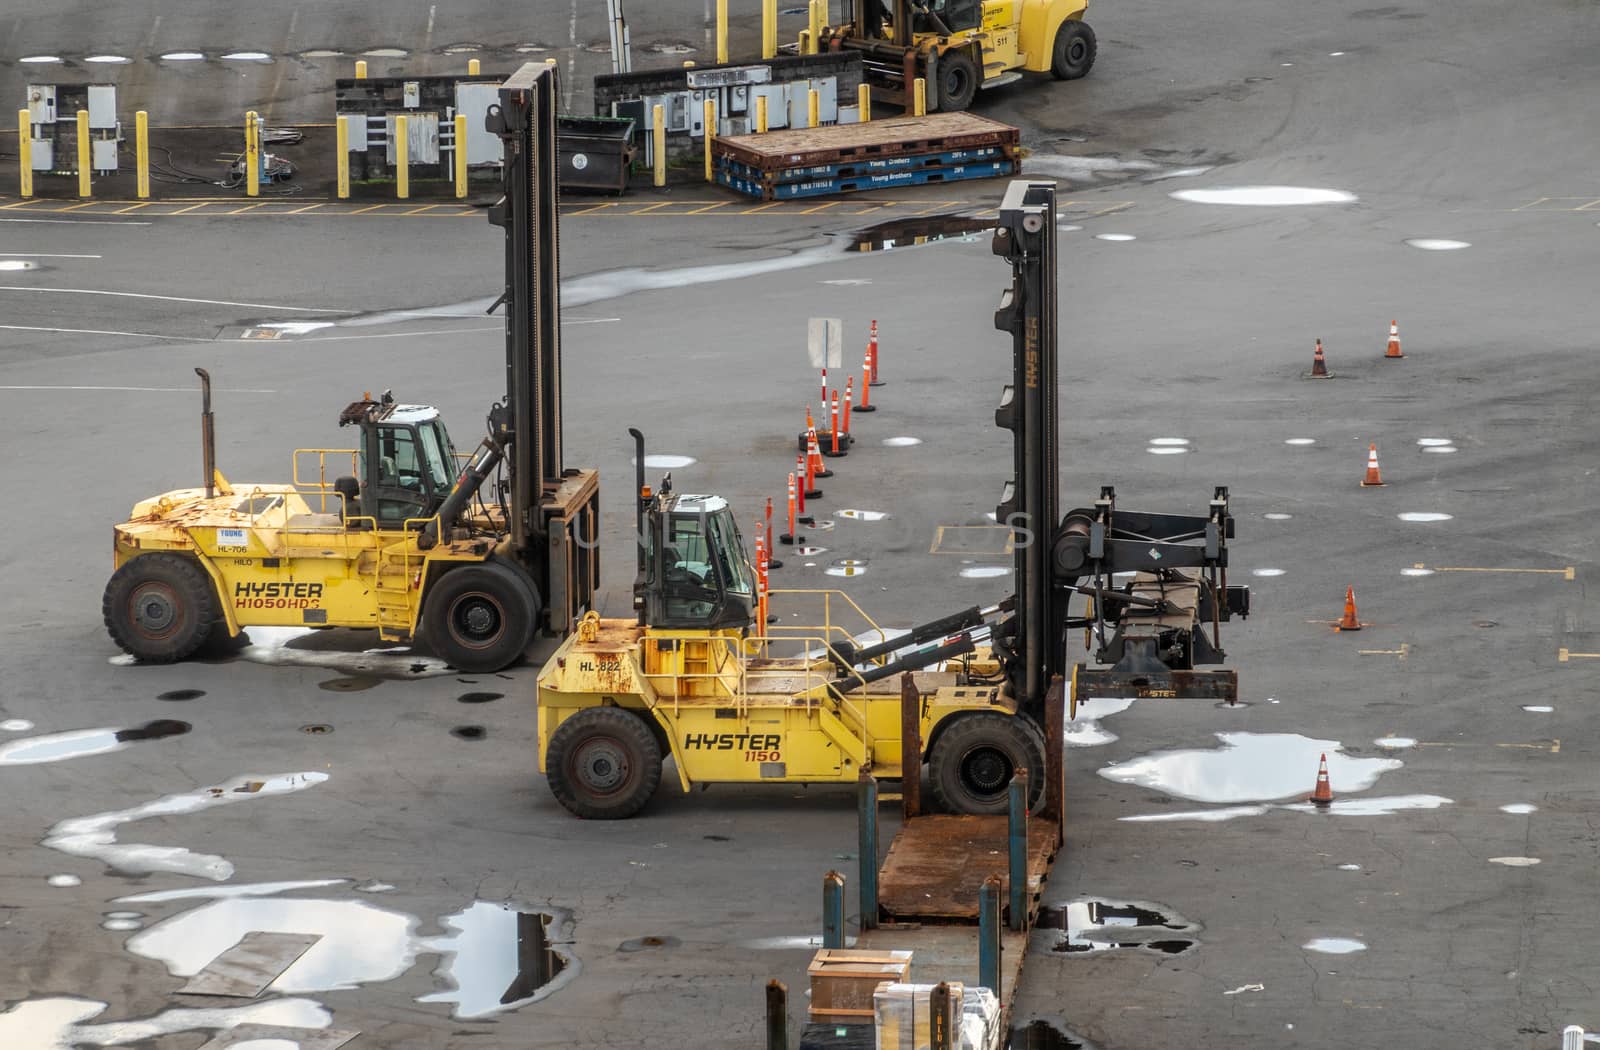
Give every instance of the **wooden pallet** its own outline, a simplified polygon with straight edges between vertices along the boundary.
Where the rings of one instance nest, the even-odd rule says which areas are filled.
[[[761,172],[820,165],[832,165],[854,160],[936,153],[995,146],[1016,148],[1021,142],[1018,128],[965,112],[882,119],[868,122],[714,138],[713,157],[724,157]]]
[[[1008,900],[1007,818],[1003,815],[923,815],[906,822],[896,836],[883,863],[880,876],[880,909],[889,922],[977,922],[979,887],[990,874],[1000,876]],[[1055,854],[1058,829],[1046,820],[1033,820],[1028,826],[1028,906],[1030,923],[1037,906],[1043,882]]]

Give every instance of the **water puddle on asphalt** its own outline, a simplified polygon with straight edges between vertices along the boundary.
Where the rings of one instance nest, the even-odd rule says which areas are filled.
[[[994,578],[1007,576],[1014,571],[1011,567],[997,566],[971,566],[960,570],[959,577],[971,579]]]
[[[1142,814],[1120,817],[1119,822],[1142,822],[1146,823],[1191,821],[1217,823],[1240,818],[1265,815],[1271,807],[1264,805],[1226,807],[1208,810]]]
[[[875,522],[889,519],[891,515],[886,512],[846,508],[834,512],[834,517],[867,522]]]
[[[1554,709],[1553,706],[1545,705],[1522,705],[1521,709],[1526,712],[1533,713],[1553,713]]]
[[[18,718],[16,719],[8,719],[0,723],[0,730],[8,732],[24,732],[34,728],[34,723],[28,720]]]
[[[1500,806],[1500,811],[1506,813],[1514,815],[1521,815],[1530,814],[1538,810],[1538,806],[1527,803],[1513,803]]]
[[[1102,768],[1098,773],[1109,780],[1151,788],[1177,797],[1211,803],[1267,802],[1310,793],[1314,785],[1320,756],[1326,754],[1334,794],[1369,789],[1383,773],[1402,768],[1403,762],[1389,758],[1360,758],[1344,755],[1339,741],[1320,740],[1296,734],[1262,734],[1242,732],[1216,732],[1220,749],[1161,751]]]
[[[1103,241],[1114,242],[1130,242],[1136,240],[1136,236],[1127,234],[1115,233],[1104,233],[1100,234],[1096,234],[1094,239]]]
[[[1529,867],[1537,865],[1541,862],[1539,858],[1520,856],[1489,857],[1488,862],[1494,864],[1512,867]]]
[[[1429,454],[1455,454],[1458,450],[1454,445],[1450,446],[1432,446],[1423,448],[1421,451]]]
[[[1285,444],[1297,447],[1305,447],[1314,445],[1317,439],[1300,437],[1296,438],[1285,439]]]
[[[753,939],[740,942],[740,947],[752,950],[811,950],[824,947],[822,935],[801,936],[777,936]],[[857,939],[853,936],[846,936],[846,948],[855,946]]]
[[[1169,446],[1176,447],[1187,446],[1191,444],[1190,439],[1182,438],[1163,437],[1148,439],[1147,444],[1151,446]]]
[[[1277,512],[1269,512],[1262,515],[1265,520],[1278,521],[1284,521],[1291,520],[1293,515],[1287,513]]]
[[[1192,203],[1250,206],[1296,206],[1354,202],[1358,199],[1355,194],[1333,189],[1286,186],[1247,186],[1233,187],[1177,190],[1168,195],[1174,199]]]
[[[1258,577],[1270,578],[1285,575],[1285,570],[1278,568],[1260,568],[1252,570],[1252,575]]]
[[[328,780],[328,773],[312,771],[239,777],[220,785],[169,795],[130,808],[62,820],[53,826],[41,844],[69,855],[99,860],[114,870],[129,875],[169,872],[221,882],[231,877],[235,867],[223,857],[191,851],[182,847],[117,843],[117,829],[122,825],[153,817],[178,816],[233,803],[297,792]]]
[[[1353,872],[1362,870],[1362,865],[1355,863],[1345,863],[1337,865],[1338,870]]]
[[[1471,246],[1469,242],[1450,239],[1434,238],[1414,238],[1403,241],[1409,246],[1423,250],[1432,251],[1447,251],[1464,249]]]
[[[826,547],[801,545],[793,548],[797,555],[805,557],[815,556],[828,552]]]
[[[373,688],[382,683],[381,679],[368,676],[349,676],[330,679],[318,683],[318,688],[325,691],[349,693],[363,691]]]
[[[909,447],[922,444],[922,439],[909,436],[896,436],[883,439],[881,443],[885,446],[890,447]]]
[[[1434,571],[1422,566],[1414,566],[1409,568],[1404,568],[1400,570],[1402,575],[1408,577],[1424,577],[1434,575]]]
[[[1022,1025],[1012,1027],[1007,1037],[1006,1046],[1013,1050],[1085,1050],[1087,1044],[1062,1027],[1048,1020],[1034,1020]]]
[[[307,59],[319,59],[340,58],[346,54],[342,50],[325,48],[317,48],[303,51],[299,53],[299,57]]]
[[[1378,747],[1393,750],[1414,748],[1417,744],[1417,740],[1413,738],[1397,736],[1386,736],[1373,741]]]
[[[175,62],[184,62],[203,61],[206,57],[204,53],[195,51],[176,51],[165,53],[159,56],[162,61]]]
[[[240,51],[223,54],[220,58],[224,61],[263,63],[271,62],[272,58],[270,54],[258,51]]]
[[[1162,906],[1097,898],[1086,898],[1065,904],[1041,908],[1035,927],[1042,930],[1060,931],[1060,936],[1050,948],[1052,952],[1076,954],[1130,949],[1177,955],[1197,945],[1192,938],[1175,938],[1170,935],[1175,932],[1192,934],[1198,931],[1198,925],[1162,910]]]
[[[1397,515],[1398,519],[1405,522],[1422,523],[1432,523],[1452,520],[1452,515],[1439,512],[1405,512]]]
[[[395,47],[378,47],[361,52],[363,57],[393,58],[406,58],[409,53],[406,49]]]
[[[63,61],[59,56],[51,55],[32,55],[19,58],[18,62],[22,64],[58,64]]]
[[[451,736],[468,741],[477,741],[487,738],[487,729],[481,725],[461,725],[452,728],[449,732]]]
[[[935,215],[881,223],[858,231],[848,244],[848,250],[856,252],[885,251],[909,247],[951,239],[975,240],[979,234],[987,232],[994,227],[994,220],[955,215]]]
[[[1100,726],[1101,720],[1126,711],[1132,706],[1136,698],[1121,697],[1117,698],[1090,698],[1079,702],[1076,717],[1066,722],[1064,726],[1064,743],[1070,747],[1087,747],[1100,746],[1116,741],[1120,737]]]
[[[1298,812],[1356,817],[1390,816],[1402,811],[1435,809],[1453,802],[1448,798],[1427,794],[1354,798],[1336,798],[1332,804],[1320,806],[1305,802],[1282,805],[1274,808]]]
[[[68,888],[81,885],[82,879],[78,875],[64,874],[54,874],[47,877],[46,881],[49,886],[56,888]]]
[[[491,702],[503,698],[504,694],[493,692],[482,692],[475,691],[464,693],[457,697],[458,702],[468,704],[477,704]]]
[[[433,974],[447,983],[448,989],[420,997],[418,1002],[453,1002],[452,1016],[462,1019],[480,1018],[517,1008],[545,997],[576,976],[574,961],[561,947],[552,944],[551,927],[559,928],[559,917],[542,912],[522,911],[497,902],[477,901],[441,922],[451,933],[445,936],[424,938],[418,943],[422,950],[442,953],[443,959]]]
[[[1357,939],[1334,937],[1319,937],[1311,940],[1301,946],[1303,950],[1326,954],[1349,954],[1366,950],[1367,945]]]
[[[131,742],[164,738],[189,732],[192,726],[186,722],[164,719],[146,723],[142,726],[124,729],[106,728],[76,730],[15,740],[0,746],[0,766],[48,763],[118,751]]]
[[[157,695],[156,700],[172,702],[182,702],[196,699],[206,696],[206,691],[197,689],[179,689],[165,692]]]
[[[238,652],[239,658],[262,665],[309,667],[340,671],[351,676],[392,679],[410,679],[434,677],[453,673],[451,666],[435,657],[422,655],[408,647],[402,646],[354,651],[348,647],[354,638],[365,640],[369,634],[291,627],[249,627],[241,636],[247,643]]]
[[[108,1009],[105,1002],[69,997],[51,997],[21,1001],[0,1015],[0,1045],[9,1050],[56,1050],[83,1045],[114,1046],[151,1042],[166,1036],[192,1032],[229,1030],[248,1024],[304,1029],[326,1029],[333,1017],[321,1004],[308,999],[286,998],[235,1007],[195,1009],[173,1008],[147,1018],[92,1024],[85,1023]]]
[[[1169,455],[1184,454],[1192,451],[1189,448],[1177,446],[1151,446],[1146,449],[1147,453],[1157,455]]]
[[[106,64],[111,65],[128,64],[132,61],[129,57],[115,54],[97,54],[85,57],[83,61],[90,64]]]

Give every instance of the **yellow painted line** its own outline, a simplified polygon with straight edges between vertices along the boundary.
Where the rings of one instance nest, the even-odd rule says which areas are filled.
[[[1600,199],[1595,199],[1575,209],[1577,211],[1585,211],[1600,206]]]
[[[1537,741],[1521,743],[1497,743],[1495,747],[1504,748],[1525,749],[1547,751],[1554,753],[1560,753],[1560,739],[1554,739],[1547,741]]]
[[[324,202],[317,202],[300,207],[289,211],[283,214],[292,215],[296,215],[304,213],[323,207]]]
[[[112,214],[125,214],[143,209],[149,206],[152,202],[146,201],[144,202],[138,202],[116,210]]]
[[[1389,649],[1357,650],[1360,655],[1392,655],[1396,656],[1401,660],[1406,659],[1409,653],[1409,643],[1402,643],[1399,649]]]
[[[207,207],[208,202],[203,201],[169,213],[170,216],[184,215],[195,211],[199,209]]]
[[[842,202],[836,201],[828,201],[813,206],[807,207],[799,212],[803,215],[809,215],[821,212],[836,206]]]
[[[686,213],[688,215],[698,215],[708,213],[727,206],[731,202],[727,201],[721,201],[708,204],[702,207],[697,208]]]
[[[1511,210],[1515,211],[1519,211],[1535,207],[1551,198],[1541,197],[1527,204],[1519,206]]]
[[[72,206],[58,209],[57,210],[62,213],[78,211],[84,208],[92,207],[101,202],[90,200],[76,204]]]
[[[427,204],[400,213],[401,217],[407,217],[425,214],[433,209],[442,206],[437,204]]]
[[[225,215],[238,215],[247,213],[255,210],[263,206],[266,202],[256,202],[258,203],[249,204],[242,207],[224,212]]]
[[[658,202],[658,203],[646,206],[640,209],[624,213],[631,216],[635,216],[647,214],[657,209],[666,207],[676,202]]]
[[[349,213],[352,215],[358,215],[367,214],[387,207],[388,205],[380,203],[361,208]]]
[[[579,209],[569,210],[563,210],[562,215],[566,217],[586,215],[598,211],[620,207],[620,202],[610,202],[608,201],[586,206]]]
[[[761,213],[771,209],[779,207],[783,202],[774,201],[743,210],[737,213],[741,215],[751,215]]]
[[[6,205],[0,206],[0,210],[10,210],[26,208],[39,203],[39,198],[31,198],[17,201]]]
[[[1586,652],[1574,652],[1567,648],[1563,647],[1558,650],[1558,662],[1568,662],[1574,659],[1600,659],[1600,653]]]
[[[1439,572],[1511,573],[1532,574],[1545,574],[1560,575],[1566,580],[1570,581],[1575,579],[1575,567],[1553,568],[1546,569],[1536,568],[1490,567],[1451,567],[1435,566],[1432,571]],[[1414,568],[1427,568],[1422,564],[1416,564]]]
[[[1508,749],[1521,749],[1559,753],[1561,745],[1560,739],[1552,739],[1524,742],[1495,742],[1492,747]],[[1445,742],[1431,742],[1424,741],[1416,743],[1415,747],[1463,748],[1481,747],[1490,745],[1467,741]]]

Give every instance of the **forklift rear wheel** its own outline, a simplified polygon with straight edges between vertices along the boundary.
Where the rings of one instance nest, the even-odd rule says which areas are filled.
[[[627,819],[638,813],[655,793],[662,775],[662,752],[653,731],[638,714],[616,707],[588,708],[561,723],[551,738],[546,756],[547,781],[557,800],[574,815],[588,819]]]
[[[1052,55],[1052,72],[1055,78],[1063,80],[1077,79],[1086,75],[1094,63],[1097,52],[1097,42],[1093,29],[1079,19],[1069,19],[1060,26],[1054,43]]]
[[[1030,810],[1041,797],[1046,777],[1043,734],[1027,716],[979,712],[960,715],[938,737],[929,756],[930,784],[935,800],[947,811],[962,814],[999,814],[1008,810],[1009,785],[1017,768],[1028,769]]]
[[[452,568],[431,585],[421,616],[423,639],[442,660],[463,671],[481,673],[495,672],[515,662],[525,651],[533,636],[539,605],[529,583],[513,569],[492,561]]]
[[[957,112],[966,110],[971,104],[978,88],[978,67],[972,58],[965,53],[953,52],[940,57],[938,68],[938,107],[941,112]]]
[[[137,556],[118,569],[109,581],[103,596],[103,618],[111,638],[124,650],[146,663],[169,663],[187,658],[207,642],[220,620],[220,611],[212,584],[203,568],[194,559],[177,553],[159,552]]]

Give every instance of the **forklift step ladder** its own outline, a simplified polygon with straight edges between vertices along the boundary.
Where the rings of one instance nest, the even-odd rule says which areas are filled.
[[[414,560],[419,570],[422,560],[410,552],[406,540],[383,547],[379,553],[373,585],[377,601],[379,639],[386,641],[405,641],[410,635],[414,603],[411,582]]]

